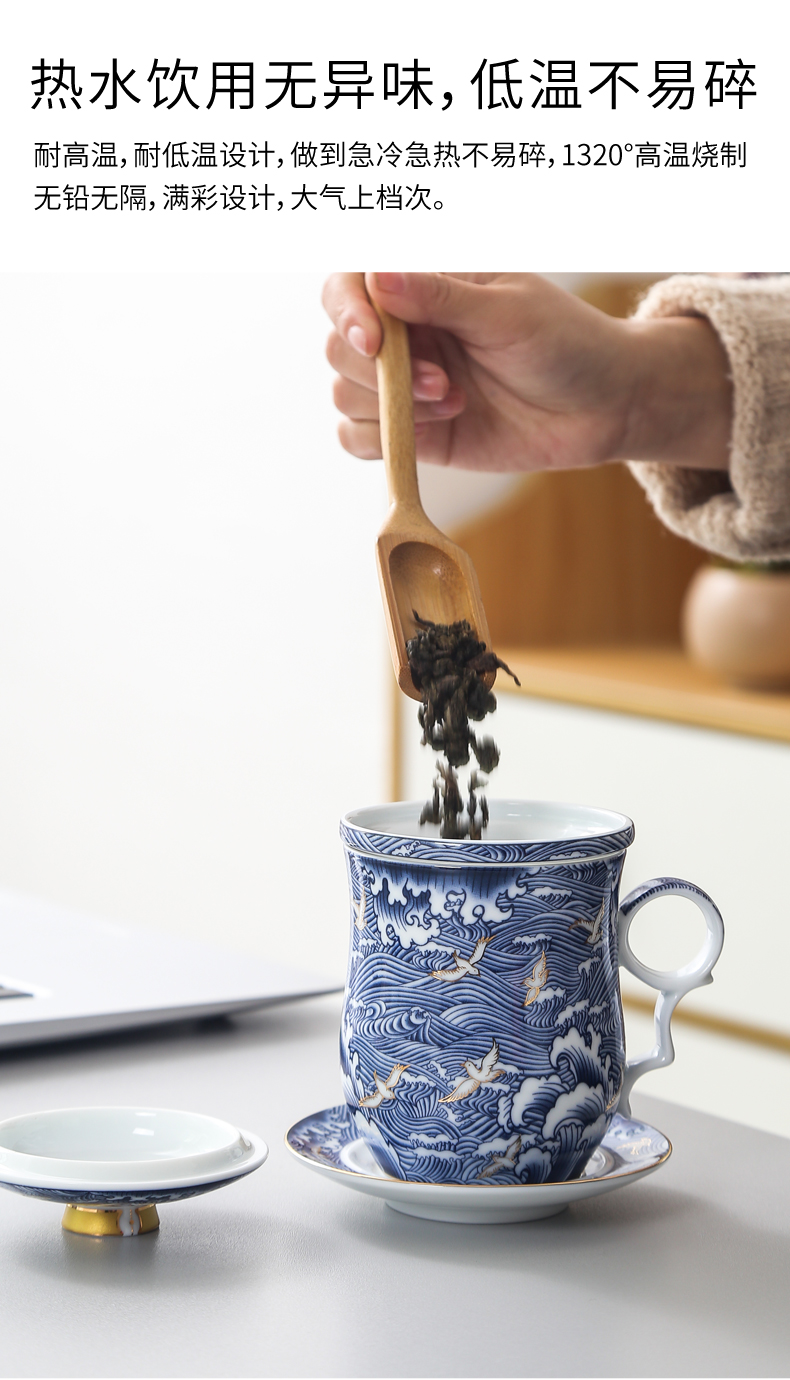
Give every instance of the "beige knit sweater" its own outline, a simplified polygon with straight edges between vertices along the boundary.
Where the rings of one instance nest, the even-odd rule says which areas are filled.
[[[653,286],[637,312],[639,318],[685,315],[705,316],[719,335],[729,359],[733,388],[734,413],[729,473],[636,461],[629,466],[647,493],[657,513],[669,528],[709,551],[737,561],[790,560],[790,278],[738,279],[703,276],[676,276]]]

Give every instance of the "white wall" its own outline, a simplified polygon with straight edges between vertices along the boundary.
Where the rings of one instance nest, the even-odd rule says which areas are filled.
[[[3,407],[0,476],[0,883],[113,917],[290,958],[343,975],[347,942],[345,880],[336,825],[342,810],[383,799],[386,777],[385,677],[388,667],[374,560],[374,539],[386,505],[382,469],[354,461],[340,449],[323,347],[327,331],[317,276],[7,275],[1,278]]]

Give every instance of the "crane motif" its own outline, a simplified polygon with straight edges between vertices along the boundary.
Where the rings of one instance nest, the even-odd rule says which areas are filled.
[[[587,946],[593,946],[599,942],[606,909],[606,896],[603,897],[599,910],[592,921],[580,915],[571,925],[570,929],[581,927],[589,932],[586,940]]]
[[[358,904],[354,909],[354,923],[357,929],[364,930],[367,925],[367,920],[365,912],[367,900],[364,876],[360,879],[360,898]]]
[[[508,1147],[504,1155],[493,1155],[485,1166],[477,1176],[478,1179],[488,1178],[505,1170],[514,1170],[516,1159],[522,1145],[522,1138],[520,1134]]]
[[[494,1039],[491,1048],[477,1066],[471,1058],[462,1062],[468,1076],[460,1081],[453,1091],[439,1099],[440,1104],[465,1100],[481,1086],[495,1082],[507,1070],[498,1063],[499,1049],[496,1039]]]
[[[454,950],[454,957],[457,965],[451,969],[435,970],[431,973],[433,977],[444,982],[456,982],[467,976],[479,976],[480,970],[477,965],[483,957],[486,947],[492,940],[493,935],[478,940],[470,958],[465,960]]]
[[[547,981],[549,976],[545,950],[542,950],[540,959],[535,963],[531,975],[524,979],[523,985],[528,989],[523,1005],[527,1007],[536,1001]]]
[[[373,1078],[377,1091],[361,1099],[359,1103],[360,1107],[378,1108],[384,1100],[395,1100],[395,1094],[394,1090],[403,1073],[409,1065],[396,1063],[393,1067],[386,1081],[382,1080],[374,1070]]]

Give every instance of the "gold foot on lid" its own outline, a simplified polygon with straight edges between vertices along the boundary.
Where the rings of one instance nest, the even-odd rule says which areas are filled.
[[[62,1227],[71,1232],[93,1236],[135,1236],[157,1230],[160,1224],[156,1205],[148,1205],[137,1208],[101,1208],[72,1204],[66,1207],[62,1220]]]

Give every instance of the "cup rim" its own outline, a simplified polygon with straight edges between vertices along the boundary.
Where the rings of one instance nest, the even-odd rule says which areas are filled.
[[[537,866],[599,861],[622,854],[634,839],[633,820],[621,813],[600,807],[562,801],[497,799],[490,802],[492,824],[483,840],[447,840],[427,831],[436,826],[419,827],[417,823],[422,806],[420,801],[399,802],[350,810],[341,820],[340,833],[348,850],[366,856],[429,862],[440,866],[459,867],[520,863]],[[504,837],[496,838],[497,821],[518,818],[536,821],[543,817],[543,825],[530,837],[519,838],[512,823],[502,830]],[[565,827],[553,829],[550,822],[564,817],[569,821]]]

